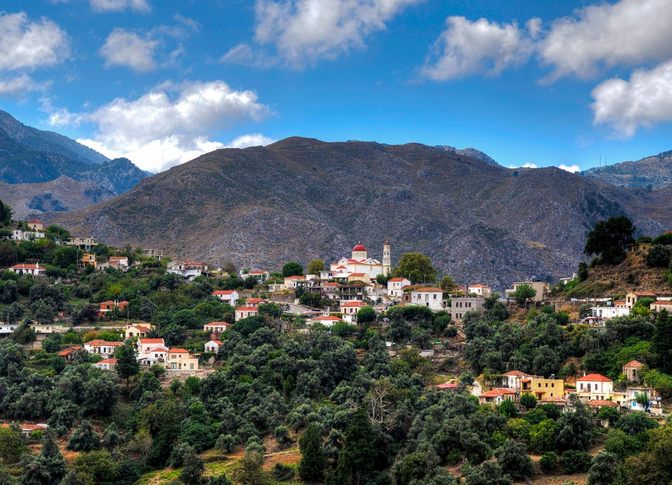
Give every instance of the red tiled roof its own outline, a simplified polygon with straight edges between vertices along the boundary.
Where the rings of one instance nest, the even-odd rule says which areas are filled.
[[[214,321],[216,322],[211,322],[207,324],[203,325],[206,327],[216,327],[227,326],[225,327],[231,326],[231,324],[227,322],[219,321]]]
[[[263,303],[265,300],[262,298],[253,297],[245,299],[246,303],[246,304],[257,303]]]
[[[401,282],[408,279],[404,278],[391,278],[393,279],[389,279],[388,282]]]
[[[300,276],[296,275],[298,276],[290,276],[285,278],[285,279],[290,280],[304,280],[305,278],[304,276]]]
[[[189,353],[188,350],[187,350],[183,348],[170,348],[169,351],[169,353]]]
[[[142,338],[139,340],[141,344],[159,344],[163,345],[164,343],[164,339],[162,338]]]
[[[224,343],[222,341],[218,340],[210,340],[208,343],[212,342],[218,345],[219,346],[220,346]]]
[[[590,400],[587,402],[588,406],[595,407],[616,407],[619,405],[615,402],[606,400]]]
[[[495,397],[505,395],[515,395],[516,391],[511,389],[505,388],[496,388],[485,392],[485,393],[481,394],[481,397]]]
[[[672,306],[672,301],[668,300],[657,300],[650,304],[652,305],[671,306]]]
[[[652,292],[648,292],[642,291],[644,292],[634,292],[635,295],[639,297],[655,297],[656,295],[656,294]]]
[[[10,269],[44,269],[38,266],[40,265],[36,263],[32,264],[24,263],[20,263],[10,267]]]
[[[236,291],[234,290],[216,290],[211,293],[216,296],[223,295],[231,295]]]
[[[502,375],[507,376],[525,377],[529,377],[529,374],[524,373],[518,370],[511,370],[513,371],[509,371]]]
[[[326,286],[333,287],[339,287],[340,285],[339,283],[335,282],[328,282],[324,285]]]
[[[550,397],[546,397],[541,400],[542,403],[566,403],[566,399],[558,396]]]
[[[476,284],[472,284],[468,285],[468,287],[477,288],[488,288],[488,286],[483,284],[477,283]]]
[[[366,273],[352,273],[351,272],[350,277],[359,277],[366,276]]]
[[[344,307],[358,307],[365,306],[363,302],[359,301],[344,301],[346,302],[341,302],[341,306]]]
[[[323,316],[318,316],[313,318],[313,320],[326,321],[339,321],[341,320],[337,317],[333,316],[327,316],[321,315]]]
[[[624,367],[642,368],[645,365],[640,362],[636,360],[632,360],[624,365]]]
[[[365,246],[361,244],[358,244],[353,247],[352,251],[355,252],[367,251],[366,247]]]
[[[577,379],[576,378],[577,383],[579,381],[587,382],[585,381],[596,382],[612,382],[612,380],[607,377],[600,374],[595,373],[591,373]]]
[[[117,361],[117,359],[115,358],[107,358],[109,359],[105,359],[98,362],[98,364],[107,364],[116,365]]]
[[[239,311],[245,311],[258,312],[258,308],[257,307],[245,306],[240,306],[242,307],[238,307],[234,310]]]
[[[58,352],[59,357],[65,357],[73,353],[74,352],[81,350],[83,348],[79,345],[73,345]]]

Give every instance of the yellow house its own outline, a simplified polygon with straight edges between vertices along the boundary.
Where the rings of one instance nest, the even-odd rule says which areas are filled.
[[[166,367],[168,371],[194,371],[199,369],[198,358],[194,356],[188,351],[182,348],[170,348],[168,352]]]
[[[96,261],[96,255],[92,253],[84,253],[84,254],[81,259],[82,264],[85,266],[91,266],[95,269],[97,264]]]
[[[535,396],[539,400],[550,398],[564,397],[565,390],[564,387],[564,381],[561,379],[553,379],[533,376],[522,378],[520,381],[521,394],[529,393]]]

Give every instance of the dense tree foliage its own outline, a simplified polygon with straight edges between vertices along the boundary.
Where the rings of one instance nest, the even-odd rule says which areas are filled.
[[[612,265],[620,263],[625,257],[625,252],[628,245],[634,243],[633,235],[635,230],[631,220],[623,215],[618,217],[613,217],[605,221],[599,221],[595,226],[588,234],[587,240],[584,251],[588,255],[597,255],[597,261],[599,264]]]

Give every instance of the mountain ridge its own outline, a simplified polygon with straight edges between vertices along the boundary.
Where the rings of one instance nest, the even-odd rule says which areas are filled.
[[[142,181],[127,193],[86,209],[53,217],[77,233],[89,234],[106,243],[159,247],[180,255],[205,259],[216,264],[231,260],[242,266],[276,267],[287,260],[298,259],[304,262],[316,257],[332,260],[348,253],[353,244],[360,240],[375,250],[386,237],[392,242],[395,261],[405,251],[421,251],[431,256],[440,270],[466,281],[484,281],[501,288],[514,280],[535,277],[548,280],[572,273],[581,259],[585,235],[597,220],[625,213],[633,216],[641,230],[657,232],[664,226],[634,202],[642,196],[636,191],[596,184],[593,180],[555,168],[516,171],[462,154],[420,144],[386,145],[373,142],[327,142],[294,136],[265,147],[217,150]]]

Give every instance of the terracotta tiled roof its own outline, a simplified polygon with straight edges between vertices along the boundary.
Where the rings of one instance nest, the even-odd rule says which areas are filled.
[[[109,359],[105,359],[98,362],[98,364],[105,364],[116,365],[117,361],[117,359],[115,358],[107,358]]]
[[[235,291],[236,290],[234,290],[216,290],[211,293],[216,296],[232,295]]]
[[[141,344],[145,345],[152,344],[159,344],[163,345],[164,343],[164,339],[162,338],[142,338],[139,340]]]
[[[509,371],[502,375],[507,376],[526,377],[530,376],[529,375],[518,370],[511,370],[513,371]]]
[[[391,278],[393,279],[389,279],[388,282],[403,282],[403,281],[408,279],[404,278]]]
[[[600,374],[595,373],[591,373],[577,379],[576,380],[577,382],[581,381],[586,382],[586,381],[595,382],[612,382],[612,380],[607,377]]]
[[[365,306],[363,302],[359,301],[346,301],[341,303],[341,307],[360,307]]]
[[[590,400],[587,402],[588,406],[595,407],[616,407],[619,405],[615,402],[606,400]]]
[[[187,350],[183,348],[170,348],[169,351],[169,353],[189,353],[188,350]]]
[[[624,367],[627,367],[640,368],[644,367],[644,364],[636,360],[632,360],[624,365]]]
[[[205,327],[216,327],[227,326],[225,327],[231,326],[231,324],[227,322],[219,321],[214,321],[216,322],[211,322],[205,325]]]
[[[258,312],[258,308],[257,307],[247,306],[240,306],[242,307],[238,307],[234,310],[239,311],[245,311]]]
[[[446,382],[447,383],[443,383],[436,386],[439,389],[455,389],[459,388],[459,384],[456,383]]]
[[[43,269],[36,263],[34,264],[20,263],[10,267],[12,268],[9,269],[15,269],[19,270],[24,269]]]
[[[515,395],[516,391],[511,389],[505,388],[496,388],[485,392],[480,396],[483,397],[495,397],[505,395]]]
[[[341,320],[337,317],[333,316],[326,316],[322,315],[322,316],[315,317],[311,320],[326,321],[339,321]]]
[[[248,298],[245,300],[247,304],[259,303],[263,303],[265,301],[263,298],[251,297],[253,298]]]

